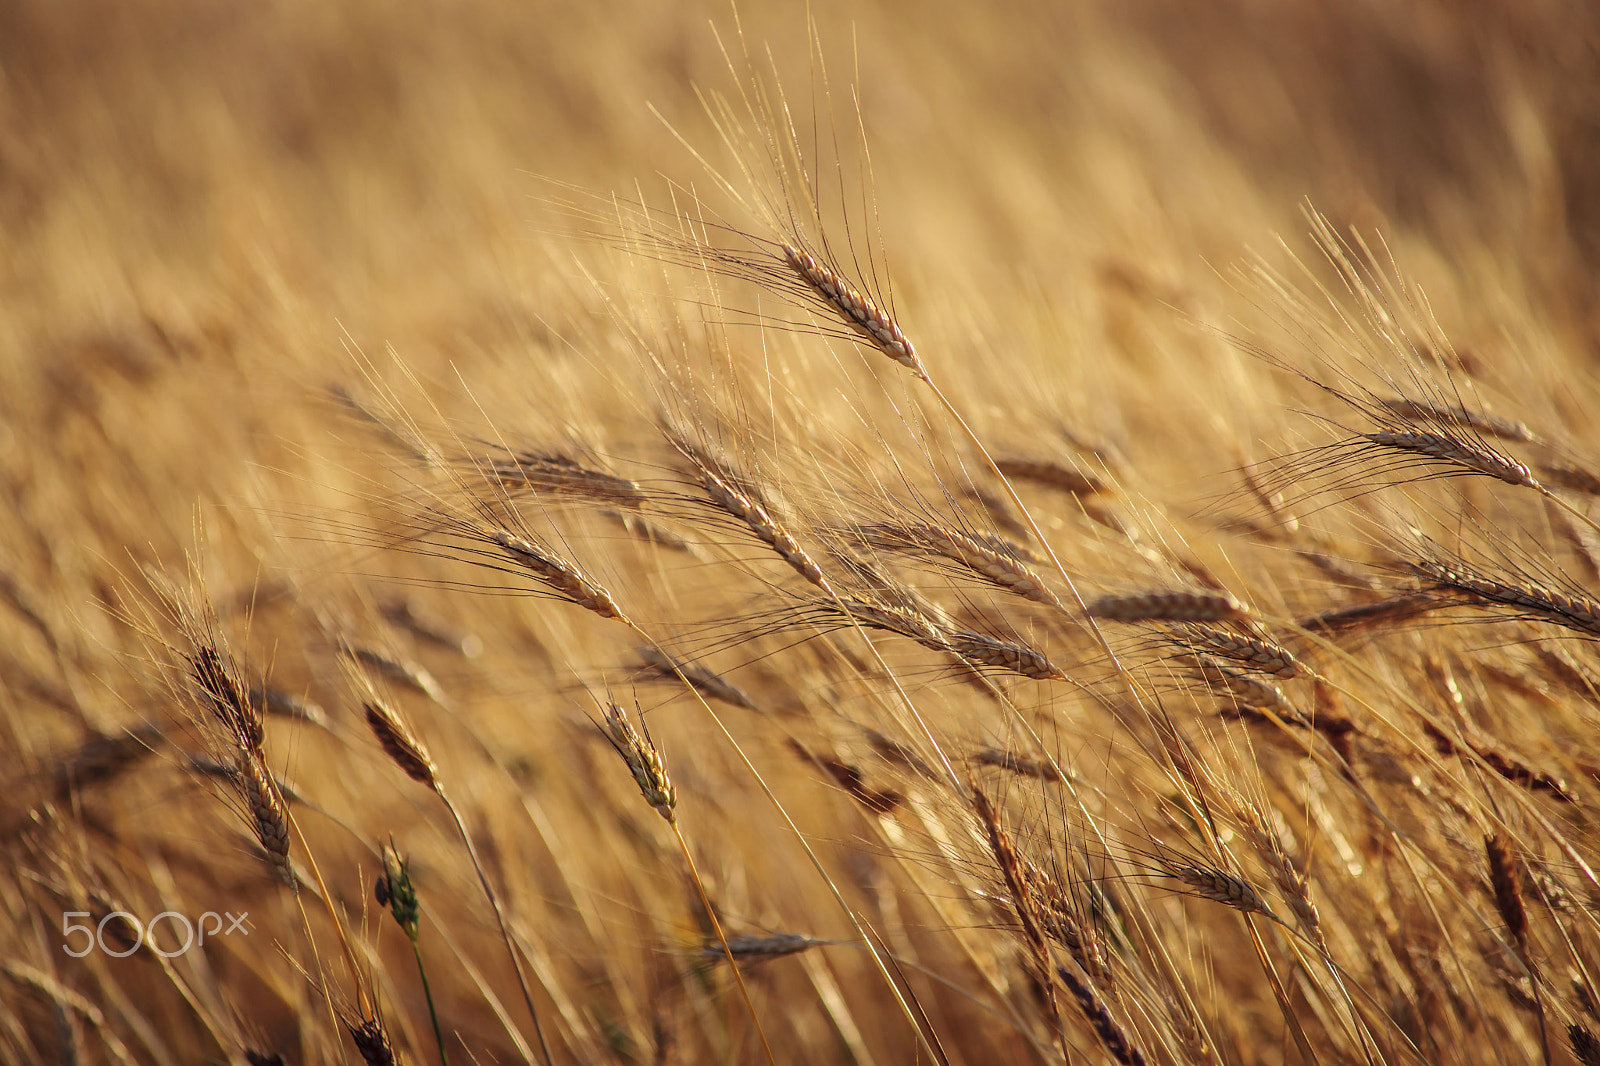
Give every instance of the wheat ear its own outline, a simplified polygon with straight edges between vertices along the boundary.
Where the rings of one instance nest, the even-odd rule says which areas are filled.
[[[1541,1046],[1545,1063],[1550,1063],[1550,1049],[1539,973],[1531,949],[1528,917],[1523,896],[1522,877],[1519,863],[1504,839],[1498,834],[1490,834],[1484,838],[1486,856],[1497,909],[1506,925],[1518,958],[1528,973],[1538,1017]]]
[[[1137,594],[1103,596],[1088,604],[1087,613],[1094,618],[1127,623],[1155,621],[1191,622],[1240,621],[1248,616],[1248,609],[1232,596],[1225,593],[1181,590],[1156,590]]]
[[[441,1066],[449,1066],[445,1043],[420,949],[420,903],[412,880],[408,861],[395,852],[391,845],[380,850],[384,872],[375,883],[374,894],[376,902],[389,910],[410,944],[418,970],[440,1056]]]
[[[785,263],[853,328],[886,355],[923,377],[925,373],[912,344],[895,321],[872,300],[853,287],[838,274],[809,253],[798,249],[786,242],[780,245]]]
[[[1413,564],[1416,570],[1439,587],[1463,594],[1470,598],[1497,605],[1516,608],[1529,612],[1543,620],[1592,636],[1600,636],[1600,603],[1586,596],[1570,594],[1531,583],[1512,584],[1475,571],[1461,564],[1445,564],[1425,559]]]
[[[860,527],[855,531],[874,547],[900,551],[921,551],[939,556],[977,575],[988,582],[1025,599],[1060,609],[1061,602],[1036,574],[1018,559],[957,530],[925,524],[900,525],[886,524]]]
[[[988,844],[1005,882],[1013,909],[1022,928],[1023,939],[1044,990],[1046,1005],[1052,1021],[1059,1030],[1060,1022],[1059,1010],[1051,977],[1053,969],[1045,931],[1045,923],[1022,859],[1016,849],[1011,835],[1000,820],[997,811],[985,792],[975,782],[969,781],[969,801],[986,836]]]
[[[396,1066],[399,1060],[384,1026],[380,1019],[375,1016],[372,1018],[346,1022],[346,1028],[364,1063],[368,1066]]]
[[[1079,977],[1070,966],[1058,966],[1056,972],[1076,1000],[1082,1013],[1113,1058],[1124,1066],[1145,1066],[1147,1059],[1126,1029],[1116,1020],[1089,981]]]

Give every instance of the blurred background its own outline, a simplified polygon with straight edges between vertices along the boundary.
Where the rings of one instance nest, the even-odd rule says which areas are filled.
[[[27,503],[27,470],[148,419],[176,417],[199,395],[250,396],[244,416],[265,423],[350,343],[372,352],[389,343],[427,375],[440,361],[540,359],[538,339],[590,303],[563,220],[543,207],[554,180],[605,193],[704,179],[667,122],[693,145],[715,142],[695,92],[733,85],[722,45],[737,42],[734,8],[716,4],[423,3],[400,16],[386,3],[12,2],[0,15],[0,399],[13,501]],[[1129,315],[1146,297],[1192,309],[1220,269],[1283,238],[1302,254],[1306,201],[1343,226],[1379,229],[1424,284],[1462,348],[1486,340],[1505,306],[1592,363],[1600,337],[1593,281],[1600,229],[1600,11],[1577,0],[1155,3],[822,3],[807,16],[788,5],[749,5],[736,12],[753,54],[765,50],[797,98],[822,99],[817,53],[831,66],[834,121],[850,131],[854,81],[873,157],[876,202],[902,294],[1035,292],[1088,324],[1084,345],[1113,359],[1149,344]],[[166,514],[211,475],[160,448],[127,469],[121,492],[176,493],[154,510]]]

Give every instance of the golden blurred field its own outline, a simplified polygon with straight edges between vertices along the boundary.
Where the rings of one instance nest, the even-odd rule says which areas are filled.
[[[1600,8],[1573,2],[1208,3],[514,4],[17,0],[0,6],[0,610],[0,1061],[302,1064],[385,1060],[350,1031],[384,1032],[399,1062],[545,1062],[535,1025],[464,836],[493,886],[553,1063],[701,1063],[1600,1063],[1600,836],[1600,506]],[[927,382],[888,359],[791,268],[782,241],[813,251],[914,337]],[[673,823],[653,812],[601,727],[611,703],[642,719],[677,792]],[[385,844],[407,860],[422,907],[416,950],[373,893]],[[248,930],[179,953],[150,917],[248,913]],[[415,731],[462,826],[428,785],[373,733]],[[286,827],[287,884],[241,775],[248,764]],[[229,685],[264,723],[264,740],[230,725]],[[1118,620],[1136,593],[1162,593],[1165,616]],[[621,620],[572,601],[603,585]]]

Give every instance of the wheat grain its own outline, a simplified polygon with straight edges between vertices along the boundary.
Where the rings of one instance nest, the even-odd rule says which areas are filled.
[[[364,717],[372,733],[391,760],[411,779],[436,791],[440,788],[437,770],[425,747],[388,704],[379,699],[373,698],[363,702]]]
[[[1068,967],[1062,966],[1055,971],[1076,1000],[1082,1012],[1111,1056],[1124,1066],[1145,1066],[1147,1061],[1142,1051],[1127,1030],[1117,1022],[1090,982],[1081,978]]]
[[[739,480],[729,476],[718,462],[708,454],[688,443],[687,439],[677,434],[669,434],[672,443],[695,467],[700,476],[701,484],[708,498],[715,506],[736,518],[772,549],[801,576],[811,584],[827,588],[821,569],[799,543],[771,514],[765,504],[740,485]]]
[[[1492,833],[1483,839],[1496,906],[1520,958],[1526,963],[1529,959],[1529,924],[1522,891],[1522,880],[1518,864],[1502,837]]]
[[[605,710],[602,729],[605,736],[627,765],[646,802],[671,824],[675,822],[676,790],[666,770],[664,762],[647,732],[642,734],[635,729],[625,712],[615,704],[608,704]]]
[[[1035,680],[1064,680],[1065,676],[1044,654],[1019,642],[1005,640],[968,630],[956,630],[946,633],[944,639],[948,648],[968,663],[1004,669]]]
[[[194,679],[209,710],[239,747],[260,752],[264,738],[264,724],[260,707],[247,698],[247,687],[241,682],[239,669],[224,646],[202,643],[189,658]]]
[[[1382,448],[1416,455],[1468,471],[1486,475],[1515,486],[1542,489],[1528,466],[1501,454],[1478,442],[1439,433],[1380,431],[1362,434],[1360,438]]]
[[[1519,609],[1534,617],[1589,635],[1600,636],[1600,604],[1586,596],[1548,588],[1532,583],[1510,583],[1479,573],[1460,564],[1446,564],[1425,559],[1413,564],[1417,571],[1440,588],[1452,590],[1478,601]]]
[[[575,604],[606,618],[621,620],[623,615],[608,591],[593,581],[573,564],[548,551],[542,549],[526,538],[502,529],[492,529],[487,532],[488,539],[503,550],[506,555],[549,587]]]
[[[1200,864],[1170,862],[1164,864],[1167,873],[1201,897],[1225,904],[1244,913],[1262,913],[1270,916],[1272,912],[1260,895],[1247,881],[1217,868]]]
[[[290,861],[290,833],[288,823],[269,772],[257,752],[242,749],[238,755],[236,785],[250,815],[254,833],[268,860],[285,884],[293,888],[296,884],[296,877]]]
[[[786,242],[781,247],[785,263],[854,329],[885,354],[920,375],[925,374],[912,344],[895,321],[870,298],[859,292],[834,271],[808,252],[796,248]]]
[[[1176,631],[1179,639],[1192,648],[1203,649],[1205,653],[1284,680],[1306,676],[1308,671],[1289,651],[1267,637],[1247,635],[1197,623],[1186,623]]]
[[[1465,747],[1480,759],[1499,776],[1531,791],[1546,792],[1562,802],[1575,803],[1576,799],[1568,789],[1566,782],[1559,777],[1538,770],[1480,740],[1463,737]],[[1454,755],[1460,752],[1461,745],[1430,722],[1424,719],[1422,726],[1425,733],[1434,741],[1435,748],[1441,755]]]

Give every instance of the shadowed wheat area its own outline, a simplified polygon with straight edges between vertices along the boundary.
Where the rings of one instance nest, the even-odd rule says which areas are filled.
[[[19,1063],[1228,1063],[1600,1063],[1600,427],[1600,182],[1600,14],[1582,3],[1062,3],[564,4],[29,0],[0,7],[0,486],[0,1060]]]

